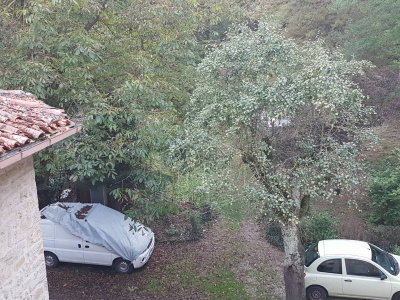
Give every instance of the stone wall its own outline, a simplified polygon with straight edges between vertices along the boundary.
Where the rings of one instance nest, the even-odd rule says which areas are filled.
[[[44,262],[37,194],[33,164],[33,158],[31,156],[0,170],[0,282],[0,299],[4,300],[7,299],[49,299],[47,283],[46,271]]]

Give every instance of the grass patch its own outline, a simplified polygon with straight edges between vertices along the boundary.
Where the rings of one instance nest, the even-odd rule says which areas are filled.
[[[153,279],[145,286],[145,290],[152,293],[175,294],[178,288],[181,291],[195,291],[203,295],[208,295],[205,299],[215,300],[222,299],[251,299],[246,296],[244,284],[238,283],[233,272],[229,270],[229,266],[232,262],[232,259],[228,260],[222,258],[217,260],[215,257],[216,261],[212,263],[213,268],[207,271],[203,269],[198,270],[199,264],[189,260],[184,260],[177,262],[171,262],[165,269],[162,276],[157,279]]]
[[[235,276],[232,271],[220,271],[211,275],[208,279],[203,285],[206,290],[211,293],[212,297],[211,299],[215,300],[222,299],[242,299],[245,294],[244,285],[237,283]]]
[[[145,286],[146,290],[151,291],[157,291],[159,289],[160,285],[160,281],[156,279],[152,279],[150,283]]]
[[[235,199],[228,202],[223,203],[222,202],[218,208],[218,211],[223,215],[227,217],[231,220],[230,224],[235,231],[239,231],[239,224],[244,214],[244,209],[242,203],[237,199]]]

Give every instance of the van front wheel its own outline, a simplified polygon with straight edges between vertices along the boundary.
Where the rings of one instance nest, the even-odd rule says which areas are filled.
[[[115,271],[121,274],[128,274],[132,272],[133,270],[133,266],[131,262],[123,259],[121,258],[120,258],[116,260],[114,264]]]
[[[44,252],[44,256],[45,262],[46,267],[51,268],[56,268],[59,263],[59,261],[56,255],[50,252],[46,252],[48,251]]]

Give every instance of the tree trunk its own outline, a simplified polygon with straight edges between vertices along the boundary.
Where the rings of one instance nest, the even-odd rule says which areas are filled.
[[[286,300],[301,300],[306,299],[304,280],[304,265],[303,254],[304,250],[300,238],[300,230],[297,224],[293,222],[289,222],[286,224],[281,226],[284,245],[285,256],[283,270],[284,268],[284,277],[286,296]],[[299,217],[301,199],[299,191],[293,191],[292,198],[296,202],[295,214]]]

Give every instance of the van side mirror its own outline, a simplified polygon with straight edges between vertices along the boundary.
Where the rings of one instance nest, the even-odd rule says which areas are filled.
[[[380,278],[382,280],[388,279],[386,278],[388,277],[384,274],[382,274]]]

